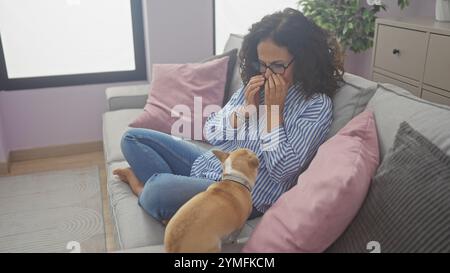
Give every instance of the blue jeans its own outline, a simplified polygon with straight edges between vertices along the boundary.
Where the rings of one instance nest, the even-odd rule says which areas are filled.
[[[121,146],[122,151],[131,168],[139,180],[144,184],[144,188],[139,197],[139,205],[150,215],[160,221],[169,220],[181,206],[195,195],[206,190],[212,184],[216,182],[205,178],[190,177],[190,173],[192,165],[197,158],[207,150],[185,141],[174,138],[170,135],[153,130],[138,128],[134,128],[127,131],[122,137]],[[263,215],[254,208],[249,218],[250,219]]]

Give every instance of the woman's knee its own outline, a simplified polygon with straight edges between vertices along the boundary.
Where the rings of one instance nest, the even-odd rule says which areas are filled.
[[[151,129],[141,128],[129,128],[123,135],[121,141],[121,145],[123,149],[123,147],[131,144],[132,145],[136,144],[145,140],[145,144],[146,143],[157,141],[165,134],[162,133]]]
[[[128,130],[122,135],[121,144],[120,142],[122,152],[126,153],[128,150],[139,142],[139,138],[143,135],[145,129],[139,128],[132,128]]]
[[[130,141],[135,141],[137,140],[139,135],[142,134],[142,128],[130,128],[132,129],[128,129],[122,136],[121,143],[123,144]]]

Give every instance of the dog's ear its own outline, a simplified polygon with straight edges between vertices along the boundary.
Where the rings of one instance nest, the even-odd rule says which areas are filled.
[[[258,168],[259,166],[259,161],[257,157],[252,157],[249,161],[249,165],[254,168]]]
[[[229,157],[229,153],[224,152],[219,150],[212,150],[212,152],[223,164],[228,157]]]

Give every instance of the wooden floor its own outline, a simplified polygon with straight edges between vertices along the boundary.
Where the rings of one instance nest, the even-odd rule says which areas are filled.
[[[10,172],[8,176],[11,176],[41,172],[58,170],[73,169],[91,166],[98,166],[100,173],[100,178],[103,209],[103,214],[106,236],[106,245],[108,253],[117,249],[115,243],[113,229],[114,229],[110,214],[110,210],[106,186],[107,182],[105,166],[105,160],[102,152],[98,152],[88,153],[77,155],[50,158],[16,162],[12,162],[10,166]]]

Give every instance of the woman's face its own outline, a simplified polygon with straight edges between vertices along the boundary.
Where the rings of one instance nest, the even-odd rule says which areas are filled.
[[[293,60],[293,55],[289,53],[288,49],[285,47],[281,47],[275,44],[272,39],[268,38],[260,42],[257,47],[257,53],[261,68],[262,67],[271,65],[276,71],[276,67],[281,68],[281,66],[288,66],[282,74],[277,74],[281,75],[289,87],[293,84],[293,79],[295,60]],[[275,74],[271,69],[267,68],[263,74],[267,80],[271,74]]]

